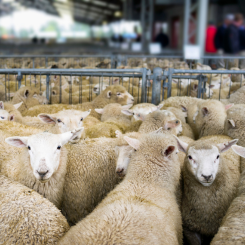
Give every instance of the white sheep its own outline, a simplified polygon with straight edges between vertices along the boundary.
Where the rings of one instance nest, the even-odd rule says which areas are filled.
[[[61,134],[42,133],[25,137],[21,137],[15,136],[6,138],[5,141],[10,145],[17,147],[16,149],[12,148],[11,149],[2,142],[1,143],[1,148],[2,162],[1,173],[10,178],[19,182],[36,191],[48,199],[58,207],[60,207],[62,196],[66,172],[67,156],[67,151],[65,147],[62,147],[69,141],[77,137],[84,128],[79,128],[79,129]]]
[[[183,179],[182,215],[183,221],[184,233],[190,244],[198,244],[201,240],[201,236],[213,237],[217,232],[223,218],[232,201],[236,196],[240,175],[240,158],[229,148],[237,142],[237,140],[232,140],[230,137],[221,135],[204,137],[188,145],[188,144],[178,139],[179,149],[186,153],[185,163],[182,171]]]
[[[125,137],[125,139],[136,151],[129,164],[127,173],[123,181],[111,192],[107,196],[97,207],[93,212],[73,227],[66,234],[60,242],[61,245],[70,243],[75,244],[182,244],[182,228],[181,215],[176,200],[175,193],[180,177],[180,166],[177,153],[178,151],[175,139],[169,134],[152,134],[146,135],[140,140]]]
[[[69,230],[69,226],[65,218],[57,208],[50,202],[36,192],[17,182],[13,181],[0,174],[0,244],[46,244],[48,245],[57,244],[61,237]]]

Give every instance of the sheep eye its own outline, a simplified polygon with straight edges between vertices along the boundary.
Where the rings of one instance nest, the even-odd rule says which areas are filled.
[[[132,114],[135,115],[135,113]]]
[[[192,158],[189,154],[188,158],[191,160],[192,160]]]
[[[4,117],[1,117],[1,119],[4,119]]]
[[[81,118],[81,121],[83,121],[83,118]]]
[[[219,159],[219,155],[218,155],[216,159]]]
[[[32,147],[28,146],[28,150],[31,150],[31,148]]]
[[[117,93],[118,96],[122,94],[121,93]]]
[[[180,123],[178,122],[180,121],[176,120],[176,124]]]
[[[59,123],[62,121],[59,119],[56,121]]]
[[[170,128],[167,128],[167,130],[170,130]]]
[[[57,149],[60,150],[61,148],[61,146],[58,146]]]

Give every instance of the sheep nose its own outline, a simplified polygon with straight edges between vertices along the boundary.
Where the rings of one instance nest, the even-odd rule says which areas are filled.
[[[124,168],[118,168],[116,171],[116,174],[117,172],[118,176],[123,177],[124,175],[123,176]]]
[[[203,175],[201,176],[207,181],[211,180],[212,179],[212,175],[207,175],[209,176]]]
[[[134,101],[134,98],[130,99],[133,101]]]
[[[42,178],[48,173],[48,169],[47,171],[39,171],[41,172],[37,171],[37,172],[40,176]]]

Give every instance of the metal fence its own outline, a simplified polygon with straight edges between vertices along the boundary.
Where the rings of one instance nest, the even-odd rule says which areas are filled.
[[[0,69],[0,100],[9,101],[17,90],[24,86],[36,87],[40,93],[46,97],[51,104],[60,103],[71,104],[82,103],[93,100],[98,94],[108,86],[119,84],[124,86],[129,93],[133,95],[137,103],[144,102],[159,104],[159,102],[172,96],[191,96],[199,98],[225,99],[230,97],[230,95],[242,86],[245,86],[245,79],[244,81],[245,70],[206,70],[176,69],[170,68],[166,70],[158,67],[153,69],[153,73],[148,69],[144,68],[134,69]]]
[[[244,81],[245,70],[189,70],[175,69],[171,68],[167,70],[164,70],[160,68],[156,68],[153,70],[153,74],[148,76],[147,79],[152,81],[152,103],[157,104],[161,101],[172,96],[189,96],[206,99],[208,98],[215,99],[228,99],[230,95],[242,86],[245,86],[245,79]]]
[[[1,78],[0,93],[1,96],[1,90],[5,92],[0,100],[9,101],[15,92],[23,86],[28,86],[37,88],[42,95],[45,95],[49,102],[53,104],[56,103],[61,103],[72,104],[81,103],[93,100],[100,92],[110,85],[116,85],[118,84],[124,86],[130,94],[132,94],[137,102],[138,103],[147,101],[147,77],[151,72],[145,68],[139,69],[0,69]]]

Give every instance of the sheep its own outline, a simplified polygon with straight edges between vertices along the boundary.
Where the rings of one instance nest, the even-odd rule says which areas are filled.
[[[184,165],[182,170],[183,182],[182,213],[184,233],[190,245],[191,244],[201,244],[202,238],[213,237],[217,232],[223,218],[233,199],[235,198],[240,176],[240,158],[229,148],[237,142],[237,140],[232,140],[230,137],[222,135],[216,135],[204,137],[188,145],[188,144],[178,139],[178,146],[180,150],[186,153]]]
[[[222,221],[221,225],[217,233],[211,243],[211,245],[216,245],[223,244],[221,245],[236,244],[244,244],[245,238],[245,229],[244,231],[245,224],[245,220],[244,213],[245,207],[244,202],[245,204],[244,191],[244,185],[245,181],[244,176],[244,171],[241,175],[238,194],[231,204],[225,216]],[[235,153],[244,158],[245,154],[244,147],[234,145],[233,144],[232,149]]]
[[[56,134],[63,133],[74,130],[77,128],[81,128],[83,126],[83,122],[87,117],[90,114],[91,110],[84,112],[76,110],[64,110],[54,114],[40,114],[39,113],[38,118],[42,120],[44,123],[53,125],[53,127],[48,130],[54,134]],[[80,135],[78,133],[76,138],[72,140],[69,141],[73,143],[74,143],[78,142],[81,138],[84,139],[85,137],[84,131],[80,131]],[[32,124],[29,125],[32,126]]]
[[[63,193],[62,212],[68,220],[69,224],[73,225],[89,214],[106,195],[109,192],[119,183],[120,179],[115,173],[116,165],[116,154],[114,149],[117,144],[117,139],[105,138],[99,138],[97,139],[85,139],[85,140],[73,145],[67,145],[69,148],[68,154],[67,171],[65,179],[65,183]]]
[[[60,245],[69,243],[78,244],[156,244],[182,244],[182,228],[181,215],[176,201],[175,194],[180,175],[180,170],[177,153],[177,143],[171,135],[159,133],[146,135],[140,140],[125,137],[125,140],[137,151],[129,163],[127,174],[122,182],[111,192],[107,196],[97,207],[94,211],[75,226],[71,228],[61,240]]]
[[[0,244],[52,244],[57,244],[61,237],[69,230],[69,226],[65,218],[55,206],[36,192],[16,182],[9,179],[0,174]]]
[[[43,96],[41,96],[39,91],[37,88],[33,87],[29,87],[25,86],[27,87],[20,88],[15,94],[12,101],[12,104],[16,104],[22,102],[23,102],[21,106],[17,109],[22,113],[27,110],[31,107],[38,105],[44,104],[44,105],[48,103],[47,99]]]
[[[10,178],[21,183],[34,190],[48,199],[59,208],[61,204],[64,182],[66,173],[67,151],[65,147],[63,147],[68,141],[77,137],[84,128],[79,128],[79,129],[61,134],[52,134],[46,132],[24,137],[15,136],[6,138],[5,141],[9,145],[25,149],[15,149],[8,147],[1,142],[1,173]]]
[[[5,103],[2,101],[0,101],[0,121],[4,120],[11,121],[16,121],[21,123],[22,121],[22,117],[21,113],[17,110],[22,104],[24,102],[21,102],[17,104],[14,105],[9,103]]]
[[[116,129],[124,133],[132,128],[131,127],[131,119],[130,117],[125,115],[121,112],[123,109],[127,109],[131,107],[133,105],[131,104],[122,106],[116,103],[112,103],[107,105],[102,109],[95,109],[96,112],[102,115],[101,118],[101,122],[97,124],[86,129],[86,136],[90,138],[109,137],[116,137],[115,133]]]
[[[195,136],[193,131],[189,124],[186,123],[187,112],[183,112],[180,108],[170,107],[163,107],[162,110],[166,110],[172,112],[176,117],[176,118],[181,120],[182,125],[182,129],[183,129],[181,133],[181,135],[187,136],[188,137],[192,139],[195,139]]]
[[[144,120],[146,115],[154,111],[160,110],[162,107],[162,105],[157,106],[153,104],[147,103],[140,103],[142,104],[137,104],[133,106],[130,110],[123,110],[122,113],[126,114],[124,115],[132,116],[131,121],[134,122],[140,120]]]
[[[227,104],[232,104],[230,103],[237,104],[245,104],[245,86],[243,86],[239,89],[235,92],[236,93],[231,94],[229,99],[224,99],[220,101],[226,105]]]
[[[198,130],[199,138],[203,136],[214,135],[222,135],[224,132],[224,124],[226,117],[226,110],[227,110],[234,105],[230,104],[225,106],[219,101],[215,100],[208,100],[198,105],[200,106],[199,107],[198,112],[195,118],[195,122],[197,130]]]
[[[224,127],[224,134],[232,138],[236,138],[239,139],[238,144],[239,145],[245,147],[245,130],[244,132],[245,124],[245,105],[243,104],[237,104],[230,108],[227,112],[227,116],[225,120]],[[242,173],[245,168],[245,159],[242,158],[241,161],[241,171]]]
[[[93,110],[96,108],[102,108],[108,104],[113,103],[118,103],[122,105],[125,105],[134,103],[134,98],[127,92],[125,88],[119,85],[113,85],[108,87],[105,90],[91,102],[84,103],[80,105],[57,105],[57,104],[46,106],[37,106],[32,108],[23,115],[28,116],[36,116],[41,113],[55,113],[63,109],[72,109],[86,111],[90,109],[92,110],[90,114],[90,116],[94,116],[95,118],[100,119],[100,114],[97,113]]]
[[[176,118],[176,117],[172,112],[168,111],[156,111],[149,114],[148,114],[143,122],[140,126],[138,132],[141,133],[148,133],[156,130],[160,128],[161,127],[164,129],[162,130],[167,130],[172,133],[176,135],[180,134],[182,131],[182,126],[181,121]]]

